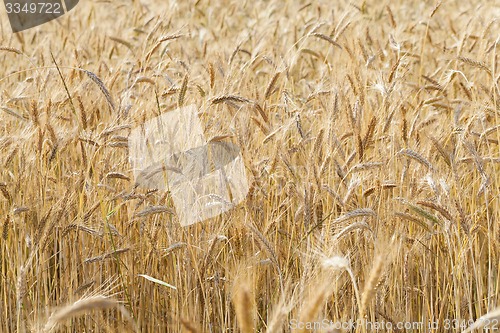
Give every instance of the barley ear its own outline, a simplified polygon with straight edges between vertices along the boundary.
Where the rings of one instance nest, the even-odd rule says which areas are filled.
[[[371,301],[375,295],[378,287],[384,265],[384,261],[381,255],[378,255],[375,259],[371,270],[367,280],[364,287],[361,300],[361,304],[359,310],[360,314],[360,318],[364,318],[366,309]]]
[[[241,333],[251,333],[255,331],[254,321],[253,316],[253,303],[250,291],[247,283],[242,283],[237,285],[234,291],[233,301],[235,308],[236,315],[239,328]]]

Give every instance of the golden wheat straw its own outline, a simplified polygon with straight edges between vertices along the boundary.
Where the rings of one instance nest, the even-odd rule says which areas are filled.
[[[101,295],[98,295],[82,299],[81,299],[54,312],[49,318],[43,328],[43,332],[52,332],[57,325],[69,319],[94,310],[104,310],[118,307],[122,313],[128,315],[128,312],[122,307],[119,304],[116,300]]]
[[[253,307],[249,289],[247,285],[240,285],[233,300],[236,312],[236,316],[239,324],[240,332],[245,333],[251,333],[255,331],[252,310]]]
[[[121,248],[123,249],[118,249],[114,251],[98,256],[97,256],[90,258],[84,259],[83,263],[85,263],[87,264],[105,260],[107,259],[116,258],[117,256],[130,250],[130,248]]]

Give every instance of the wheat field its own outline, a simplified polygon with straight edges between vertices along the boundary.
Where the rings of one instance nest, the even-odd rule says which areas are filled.
[[[500,7],[493,1],[326,1],[157,1],[81,1],[74,10],[57,20],[17,34],[11,32],[5,12],[1,9],[0,40],[0,332],[370,332],[374,329],[361,324],[349,329],[333,326],[313,327],[301,324],[361,322],[386,323],[379,332],[461,332],[484,315],[475,332],[495,332],[500,314],[499,231],[500,96],[499,81]],[[207,139],[236,143],[240,147],[251,190],[235,208],[212,219],[184,227],[180,225],[168,191],[136,186],[129,158],[130,131],[152,118],[187,104],[197,106]],[[397,328],[397,323],[423,322],[423,327]]]

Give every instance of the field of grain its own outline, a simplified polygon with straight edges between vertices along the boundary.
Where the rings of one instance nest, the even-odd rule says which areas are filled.
[[[500,8],[491,1],[335,1],[158,1],[81,1],[76,8],[59,20],[13,35],[4,10],[0,9],[0,332],[336,332],[335,327],[311,328],[300,323],[362,321],[387,324],[380,332],[459,332],[486,314],[493,332],[500,304],[499,241],[500,92],[499,88]],[[215,218],[186,227],[180,225],[168,191],[136,187],[129,158],[129,132],[150,119],[184,105],[197,105],[207,138],[232,142],[240,147],[251,188],[245,200],[230,211]],[[398,323],[424,322],[422,328],[396,328]],[[374,331],[367,326],[358,325],[351,332]]]

